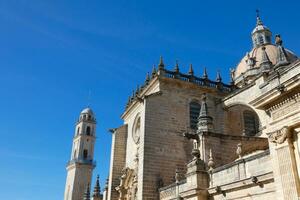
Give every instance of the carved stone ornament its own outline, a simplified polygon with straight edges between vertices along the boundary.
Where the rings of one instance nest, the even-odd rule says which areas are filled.
[[[122,174],[120,178],[120,184],[116,189],[119,193],[119,200],[136,200],[137,190],[137,175],[135,171],[135,170],[129,168],[125,168],[122,170]]]
[[[268,134],[269,138],[269,141],[275,143],[280,144],[284,143],[288,136],[289,130],[287,126],[284,126],[284,127],[276,131],[272,132]]]

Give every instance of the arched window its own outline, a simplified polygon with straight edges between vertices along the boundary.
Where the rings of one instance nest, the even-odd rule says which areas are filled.
[[[79,135],[80,129],[80,127],[78,127],[77,130],[77,135]]]
[[[256,113],[248,110],[243,112],[244,127],[244,131],[245,135],[250,136],[255,136],[258,132],[259,125],[258,121],[258,117],[257,117]]]
[[[83,157],[85,160],[88,156],[88,150],[86,149],[84,149],[83,153]]]
[[[192,102],[189,104],[190,112],[190,128],[195,129],[197,128],[197,124],[200,111],[201,106],[200,105],[198,102]]]
[[[88,115],[88,120],[91,120],[91,115]]]
[[[86,130],[86,134],[89,135],[91,135],[91,130],[90,126],[87,126]]]

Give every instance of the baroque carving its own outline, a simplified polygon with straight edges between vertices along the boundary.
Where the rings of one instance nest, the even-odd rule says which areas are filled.
[[[119,193],[119,200],[135,200],[137,199],[136,194],[137,196],[137,175],[136,171],[127,167],[123,169],[122,174],[120,178],[120,184],[116,189]]]
[[[277,144],[281,144],[284,143],[288,136],[289,130],[287,126],[284,126],[284,127],[276,131],[272,132],[268,134],[269,136],[269,141]]]

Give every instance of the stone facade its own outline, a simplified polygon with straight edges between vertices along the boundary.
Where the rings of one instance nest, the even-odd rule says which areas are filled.
[[[144,85],[138,88],[128,101],[122,117],[124,125],[119,128],[112,130],[112,143],[109,179],[105,189],[103,198],[107,200],[153,200],[157,199],[166,200],[184,199],[188,200],[255,199],[274,199],[295,200],[300,198],[300,183],[299,179],[300,165],[300,142],[298,134],[300,130],[300,62],[296,55],[283,47],[283,42],[278,34],[275,38],[275,44],[272,44],[272,32],[263,24],[261,19],[257,15],[257,24],[252,33],[253,49],[240,62],[235,70],[231,71],[232,80],[230,84],[223,83],[219,72],[215,81],[210,80],[205,69],[203,76],[199,77],[194,75],[192,66],[187,74],[181,72],[177,62],[174,70],[167,70],[161,58],[157,69],[153,68],[152,74],[147,76]]]

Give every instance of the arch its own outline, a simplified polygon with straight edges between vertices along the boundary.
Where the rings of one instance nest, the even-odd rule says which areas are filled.
[[[86,135],[91,135],[91,127],[89,126],[87,126],[86,131]]]
[[[77,135],[79,135],[80,131],[80,127],[78,127],[77,130]]]
[[[200,103],[197,101],[194,100],[189,103],[189,108],[190,124],[190,128],[195,129],[197,128],[198,119],[201,107]]]
[[[229,134],[237,135],[254,136],[258,135],[260,133],[260,129],[261,123],[258,115],[254,109],[248,105],[244,104],[245,103],[237,104],[239,103],[235,103],[226,106],[226,119],[225,124]]]

